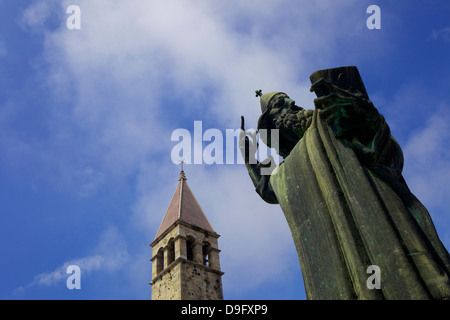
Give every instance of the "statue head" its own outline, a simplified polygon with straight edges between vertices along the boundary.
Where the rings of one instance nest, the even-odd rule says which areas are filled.
[[[302,108],[297,106],[293,100],[286,94],[282,92],[272,92],[261,95],[260,101],[262,114],[258,120],[258,130],[263,129],[279,129],[279,143],[278,148],[274,145],[279,155],[286,157],[301,138],[311,122],[312,110],[305,110]],[[267,136],[260,131],[261,138],[266,145],[271,147],[270,132],[267,132]]]

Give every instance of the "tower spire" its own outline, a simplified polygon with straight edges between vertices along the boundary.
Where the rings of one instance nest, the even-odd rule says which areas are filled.
[[[183,299],[196,300],[223,299],[223,294],[221,277],[224,273],[220,270],[220,264],[218,242],[219,235],[215,232],[189,186],[183,168],[184,161],[180,160],[181,169],[179,181],[175,192],[158,230],[154,240],[150,245],[152,249],[152,287],[152,299],[156,300],[165,299]]]

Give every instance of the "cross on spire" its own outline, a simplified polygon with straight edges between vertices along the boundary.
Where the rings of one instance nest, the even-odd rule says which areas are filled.
[[[183,171],[183,168],[184,160],[182,157],[179,161],[179,162],[181,166],[181,171]]]
[[[180,179],[178,180],[186,180],[186,176],[185,176],[183,168],[184,160],[182,157],[179,161],[179,163],[181,166]]]

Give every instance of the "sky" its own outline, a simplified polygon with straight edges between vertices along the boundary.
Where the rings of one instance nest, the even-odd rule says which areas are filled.
[[[254,90],[286,92],[300,106],[312,110],[315,96],[310,92],[309,74],[321,69],[353,65],[358,67],[371,100],[386,120],[404,152],[405,162],[403,174],[411,190],[428,209],[444,246],[450,249],[450,152],[448,142],[450,138],[450,2],[445,0],[369,0],[276,0],[217,1],[175,0],[168,1],[120,0],[44,0],[24,1],[0,0],[0,299],[150,299],[152,242],[178,182],[180,166],[172,161],[172,151],[178,142],[171,139],[175,129],[186,129],[194,137],[194,121],[202,121],[202,130],[217,129],[225,135],[226,129],[239,129],[241,115],[245,116],[246,128],[255,128],[261,109]],[[285,218],[279,206],[265,203],[256,193],[245,168],[236,157],[235,164],[184,164],[189,185],[219,237],[224,299],[306,299],[298,258]],[[79,265],[81,272],[81,289],[67,289],[68,265]],[[380,7],[380,29],[369,29],[366,22],[372,16],[366,10],[371,4]],[[80,29],[68,29],[71,4],[80,7]],[[192,150],[192,159],[211,143],[207,141]]]

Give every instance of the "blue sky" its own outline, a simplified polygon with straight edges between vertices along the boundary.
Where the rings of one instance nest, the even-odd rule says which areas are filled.
[[[450,40],[450,1],[330,1],[290,1],[286,0],[246,1],[132,1],[118,0],[24,1],[0,0],[0,295],[0,299],[150,299],[151,243],[175,189],[180,168],[171,162],[172,131],[182,127],[193,133],[194,121],[202,121],[203,129],[216,128],[222,131],[239,128],[241,115],[245,115],[247,128],[255,127],[260,111],[254,90],[285,91],[303,108],[312,108],[314,96],[309,92],[309,75],[316,70],[347,65],[357,65],[371,99],[387,120],[405,155],[404,176],[412,191],[427,206],[445,247],[450,248],[450,161],[448,142],[450,135]],[[238,164],[220,165],[184,165],[188,182],[220,238],[224,293],[225,299],[305,299],[298,258],[280,207],[264,203],[255,193],[244,166]],[[65,269],[71,263],[81,267],[81,290],[67,290]],[[368,30],[366,8],[373,3],[381,8],[381,30]],[[66,7],[74,4],[81,8],[81,30],[68,30]]]

